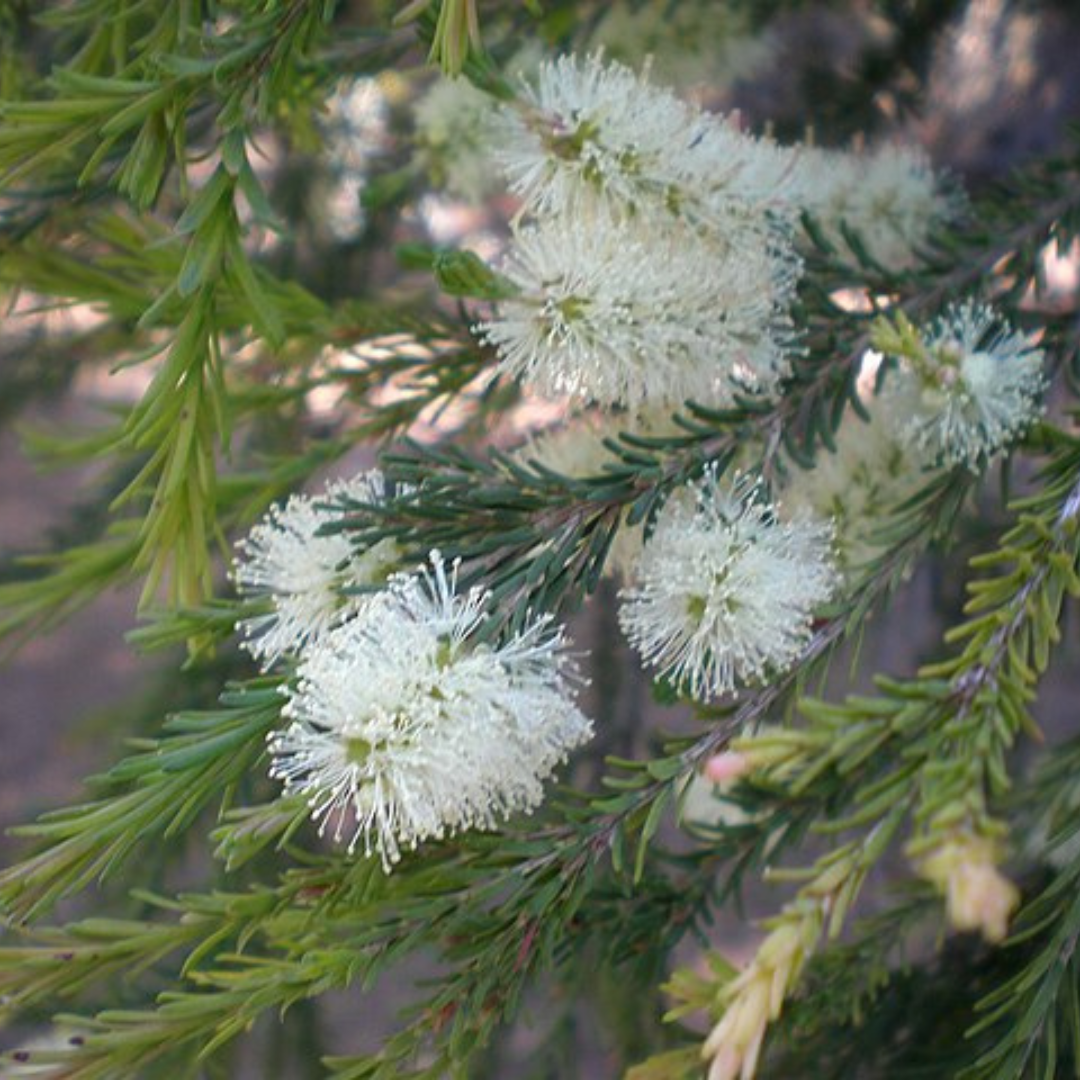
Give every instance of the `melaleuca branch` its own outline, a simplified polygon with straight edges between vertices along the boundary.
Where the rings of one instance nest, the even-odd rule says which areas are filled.
[[[223,694],[224,710],[198,714],[179,714],[166,724],[166,738],[150,742],[141,753],[118,764],[96,782],[109,793],[94,801],[46,816],[35,825],[25,827],[21,833],[47,845],[37,856],[4,871],[0,883],[0,895],[5,919],[20,922],[49,910],[60,898],[84,888],[117,867],[138,845],[156,836],[168,836],[187,827],[205,806],[223,798],[261,754],[265,736],[279,717],[280,701],[275,682],[268,680]]]
[[[844,803],[829,802],[830,820],[815,827],[831,836],[855,829],[870,839],[889,822],[888,836],[912,810],[915,836],[906,848],[919,873],[946,895],[950,920],[959,930],[979,929],[988,940],[1001,941],[1018,898],[1017,890],[994,869],[1001,829],[986,813],[986,804],[1009,784],[1002,754],[1020,729],[1034,727],[1025,710],[1025,690],[1045,667],[1048,643],[1054,639],[1064,591],[1076,591],[1075,517],[1078,505],[1075,446],[1066,441],[1045,473],[1052,479],[1041,494],[1023,505],[1021,523],[1004,538],[1001,549],[977,564],[1045,566],[1045,574],[1008,573],[973,585],[972,620],[956,629],[951,638],[971,640],[956,660],[924,668],[910,685],[878,680],[884,699],[851,698],[842,706],[804,701],[800,706],[812,722],[808,731],[766,732],[734,743],[741,760],[782,781],[784,791],[798,799],[835,796],[837,779],[844,778]],[[716,999],[720,1018],[705,1048],[720,1061],[729,1054],[733,1065],[759,1054],[765,1026],[780,1013],[776,996],[767,1010],[755,995],[758,981],[781,982],[786,997],[823,934],[822,895],[832,936],[838,933],[860,878],[836,875],[851,851],[850,842],[832,851],[809,870],[784,873],[783,877],[806,881],[797,899],[777,917],[756,961],[739,979],[721,981]],[[697,988],[689,1003],[698,1007],[710,1004]],[[881,858],[885,846],[871,845],[871,859]],[[971,710],[987,710],[973,723]]]
[[[806,314],[830,321],[806,339],[806,356],[796,361],[790,392],[771,403],[748,398],[723,411],[688,402],[684,413],[675,415],[676,434],[657,436],[621,431],[609,443],[613,458],[602,476],[570,478],[528,462],[495,455],[489,462],[412,445],[384,457],[393,477],[438,499],[438,517],[427,516],[428,499],[409,497],[371,510],[374,521],[344,519],[340,527],[353,529],[360,544],[392,536],[420,557],[432,546],[477,562],[476,578],[492,582],[497,598],[527,595],[501,568],[519,566],[522,557],[536,559],[537,548],[546,549],[542,573],[592,592],[620,521],[632,524],[650,521],[671,490],[695,478],[709,463],[723,470],[748,438],[762,447],[761,468],[773,470],[772,456],[781,445],[798,467],[811,467],[821,445],[830,450],[846,407],[865,411],[855,388],[860,365],[876,339],[864,316],[847,315],[850,326],[838,337],[829,291],[852,285],[852,268],[841,262],[832,265],[833,284],[823,289],[829,270],[809,280],[820,295],[821,315],[813,304]],[[869,293],[887,298],[883,307],[876,298],[872,311],[918,317],[994,273],[1008,276],[1016,299],[1034,276],[1034,255],[1049,238],[1070,236],[1068,224],[1078,205],[1071,173],[1056,164],[1035,169],[1029,183],[1040,195],[1033,215],[1003,232],[994,227],[995,214],[1007,199],[1034,198],[1021,181],[990,196],[971,213],[972,224],[941,236],[939,250],[919,269],[867,282]],[[1047,204],[1042,184],[1044,178],[1063,194]],[[520,535],[520,546],[498,545],[494,538]],[[477,546],[475,537],[486,533],[493,538]],[[538,606],[548,606],[550,594],[536,598]],[[527,517],[530,498],[536,517]],[[854,278],[865,280],[865,267]]]
[[[471,940],[471,928],[495,913],[506,934],[483,944],[491,960],[513,949],[522,958],[501,984],[493,983],[500,966],[466,952],[460,960],[450,948],[446,959],[460,968],[430,1000],[421,1020],[401,1032],[377,1059],[362,1064],[374,1076],[389,1076],[417,1053],[430,1033],[432,1017],[441,1016],[435,1071],[464,1059],[457,1043],[476,1020],[467,1002],[483,1003],[481,1028],[468,1036],[469,1054],[480,1048],[495,1024],[513,1010],[517,992],[532,973],[555,963],[538,929],[550,935],[608,879],[602,865],[610,860],[612,874],[641,879],[650,842],[680,787],[705,758],[723,748],[735,732],[749,729],[774,712],[798,682],[794,674],[749,696],[734,712],[689,744],[651,762],[627,763],[613,781],[617,793],[598,797],[580,796],[562,809],[566,824],[469,846],[462,853],[422,860],[386,885],[377,885],[370,862],[328,863],[326,870],[290,872],[279,901],[302,912],[313,903],[321,921],[339,915],[366,928],[362,939],[352,939],[350,956],[363,955],[378,943],[374,957],[419,947],[436,925],[447,939]],[[259,690],[248,720],[243,712],[214,740],[160,744],[166,755],[153,772],[159,754],[133,759],[113,772],[115,779],[140,778],[130,804],[112,802],[108,820],[117,822],[104,855],[96,855],[102,840],[94,815],[43,823],[32,831],[62,832],[60,843],[9,872],[6,898],[16,912],[36,913],[60,894],[87,882],[86,862],[92,857],[116,863],[145,832],[160,805],[173,805],[178,790],[191,791],[183,812],[192,813],[213,795],[213,768],[237,769],[235,738],[254,753],[277,712],[274,690]],[[177,1043],[190,1043],[190,1053],[240,1030],[234,1011],[245,1000],[246,1016],[304,997],[327,982],[343,986],[355,976],[355,959],[342,969],[317,965],[284,968],[282,958],[270,965],[238,956],[239,971],[190,969],[197,984],[222,991],[164,1001],[157,1011],[120,1018],[101,1014],[78,1045],[33,1058],[35,1067],[83,1061],[88,1070],[116,1060],[146,1062],[156,1052],[175,1052]],[[877,592],[893,587],[924,541],[925,527],[910,524],[907,542],[897,545],[874,574],[816,634],[803,659],[806,665],[826,654],[842,638],[848,618]],[[268,820],[241,811],[220,833],[220,854],[248,859],[257,848],[291,837],[308,810],[296,804]],[[965,485],[963,475],[941,482],[920,508],[921,515],[951,514]],[[762,853],[764,837],[774,836],[783,816],[738,840],[733,853]],[[671,909],[676,938],[693,925],[701,910]],[[48,978],[61,978],[40,952],[33,954]],[[220,720],[211,714],[189,721],[203,728]],[[273,931],[256,922],[257,933],[273,943]],[[538,895],[545,895],[552,910],[536,909]],[[502,894],[514,881],[523,883],[509,899]],[[75,825],[82,819],[94,827],[84,835]],[[429,877],[437,883],[429,897],[422,883]],[[632,866],[626,865],[629,845],[637,845]],[[215,766],[214,749],[228,756]],[[699,897],[698,905],[708,903],[711,891]],[[248,939],[256,930],[250,927],[239,934]],[[235,699],[242,706],[252,690]],[[216,927],[206,940],[218,941]]]
[[[215,6],[69,4],[32,22],[23,6],[0,3],[0,289],[13,304],[17,367],[4,381],[22,403],[38,397],[32,367],[57,363],[41,388],[139,365],[143,387],[93,434],[34,436],[31,450],[51,464],[96,462],[96,492],[70,513],[43,555],[4,567],[0,632],[10,643],[35,635],[117,584],[142,582],[144,623],[130,640],[144,651],[187,645],[183,694],[193,704],[163,724],[161,698],[108,720],[133,749],[99,777],[82,803],[20,830],[35,846],[0,877],[6,937],[0,950],[4,1018],[31,1022],[63,1003],[51,1035],[4,1054],[4,1071],[79,1080],[227,1072],[276,1020],[272,1068],[285,1073],[294,1030],[310,1035],[317,1001],[328,992],[383,992],[401,962],[432,964],[376,1045],[295,1041],[292,1056],[313,1073],[349,1080],[517,1072],[519,1021],[537,1000],[558,999],[537,1036],[536,1073],[585,1068],[582,1047],[610,1039],[604,1052],[635,1080],[752,1080],[755,1075],[901,1068],[921,1039],[947,1051],[928,1071],[1048,1075],[1076,1058],[1074,796],[1068,743],[1055,767],[1017,777],[1015,744],[1035,731],[1034,696],[1060,642],[1066,599],[1079,593],[1080,459],[1059,395],[1076,380],[1075,298],[1061,295],[1080,221],[1075,153],[1070,147],[969,200],[925,151],[889,141],[841,144],[869,109],[885,133],[889,96],[919,104],[921,64],[940,63],[950,10],[881,11],[846,71],[847,88],[803,87],[821,130],[783,137],[701,105],[778,58],[771,18],[794,4],[403,2],[385,11],[307,0]],[[1029,493],[972,561],[968,607],[955,617],[945,659],[836,700],[828,692],[844,645],[857,645],[932,546],[977,532],[985,481],[1010,451],[1006,480]],[[710,923],[760,879],[788,886],[740,970],[710,940]],[[691,708],[694,727],[675,738],[644,731],[639,699],[651,675],[658,702]],[[565,621],[582,609],[602,616],[592,653],[570,645]],[[866,891],[907,859],[908,891]],[[38,924],[73,899],[86,912],[59,926]],[[697,1011],[710,1029],[662,1026]],[[624,654],[638,654],[625,690],[616,685]]]

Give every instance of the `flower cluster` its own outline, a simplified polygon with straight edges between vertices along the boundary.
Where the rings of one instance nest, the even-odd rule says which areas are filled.
[[[809,641],[814,610],[832,596],[836,578],[830,555],[831,526],[810,520],[780,521],[773,505],[762,500],[759,491],[744,482],[725,490],[711,472],[689,498],[676,496],[663,511],[639,561],[634,582],[622,592],[621,625],[646,662],[699,698],[723,695],[743,683],[755,682],[790,665]]]
[[[705,115],[621,64],[605,61],[600,53],[581,60],[571,54],[540,65],[536,84],[524,82],[522,106],[504,111],[504,142],[498,153],[514,192],[522,197],[530,211],[540,215],[570,213],[599,199],[640,210],[651,209],[658,201],[686,193],[690,155],[708,121]]]
[[[547,619],[536,620],[502,645],[491,646],[477,639],[488,597],[476,590],[460,597],[439,556],[433,553],[431,570],[419,576],[399,576],[359,614],[306,654],[285,710],[293,723],[271,739],[272,775],[309,799],[314,817],[339,840],[351,823],[350,851],[361,842],[366,855],[377,852],[387,868],[399,859],[403,849],[468,828],[489,828],[512,812],[531,809],[541,801],[543,780],[592,730],[569,694],[573,671],[563,652],[561,635],[550,632]]]
[[[884,335],[883,345],[894,346],[901,368],[889,394],[915,398],[913,409],[894,410],[903,437],[913,442],[927,460],[948,466],[965,465],[973,470],[1027,429],[1039,414],[1044,387],[1043,352],[1014,330],[987,305],[968,301],[952,305],[922,333],[903,323],[898,333]]]
[[[827,240],[842,251],[850,247],[845,231],[857,237],[864,251],[877,263],[894,269],[909,266],[941,225],[961,215],[965,204],[960,192],[932,168],[924,152],[914,147],[886,145],[872,152],[861,153],[805,147],[796,152],[792,168],[789,196],[797,207],[810,213]]]
[[[834,436],[834,449],[820,449],[811,470],[791,472],[782,490],[782,513],[787,517],[804,515],[832,521],[835,532],[835,556],[838,567],[850,581],[887,545],[887,531],[896,508],[916,492],[925,479],[925,462],[914,445],[899,432],[893,418],[905,412],[894,399],[886,406],[879,396],[870,396],[862,403],[865,416],[858,416],[849,408]]]
[[[544,395],[570,394],[606,407],[678,406],[688,398],[729,404],[737,392],[772,394],[787,371],[792,335],[788,312],[800,269],[778,191],[785,177],[772,144],[746,136],[720,118],[694,108],[625,67],[596,55],[583,60],[568,56],[540,66],[537,86],[527,84],[523,101],[504,111],[500,156],[523,209],[503,271],[518,291],[479,329],[500,354],[505,372],[529,379]]]
[[[896,364],[886,373],[879,394],[866,394],[862,403],[866,419],[848,412],[837,430],[833,452],[819,452],[813,470],[792,474],[783,490],[783,510],[832,519],[835,525],[837,561],[847,576],[854,576],[886,545],[893,514],[937,469],[960,466],[976,470],[1026,429],[1039,416],[1045,381],[1042,370],[1043,353],[1024,336],[1012,330],[990,306],[969,301],[952,305],[924,330],[900,317],[877,328],[874,339]],[[883,356],[868,354],[878,364]]]
[[[296,679],[286,685],[288,727],[270,737],[271,775],[308,800],[314,817],[339,840],[351,828],[350,851],[361,842],[365,855],[378,854],[388,869],[407,847],[470,827],[488,828],[511,813],[537,806],[544,782],[558,763],[590,735],[590,725],[572,701],[573,669],[563,653],[563,638],[540,617],[503,644],[491,645],[480,639],[489,597],[476,589],[460,597],[437,552],[421,574],[396,573],[401,555],[391,540],[359,552],[344,533],[323,530],[341,515],[342,505],[376,504],[386,497],[382,474],[372,470],[348,482],[331,484],[320,500],[298,494],[268,515],[241,545],[233,575],[239,591],[267,608],[243,622],[247,648],[267,668],[286,658],[296,663]]]
[[[268,669],[284,657],[294,657],[321,640],[327,632],[356,615],[366,601],[365,593],[345,591],[381,586],[398,565],[399,553],[393,541],[385,540],[365,551],[358,551],[343,532],[324,534],[320,530],[341,515],[334,505],[346,501],[371,504],[381,502],[385,496],[384,478],[378,470],[369,470],[348,481],[331,482],[320,497],[293,495],[284,506],[275,506],[239,545],[232,575],[239,593],[263,604],[267,609],[240,622],[247,650]]]
[[[789,311],[802,266],[794,250],[795,224],[806,211],[833,245],[843,247],[857,234],[862,251],[883,264],[905,266],[941,223],[958,215],[963,203],[917,150],[889,146],[868,155],[790,146],[750,136],[731,121],[693,107],[626,67],[596,54],[583,59],[568,55],[540,65],[535,85],[526,81],[521,101],[502,111],[497,153],[523,206],[503,272],[517,290],[479,329],[500,354],[504,372],[525,378],[546,396],[567,394],[606,407],[678,406],[687,399],[723,406],[740,393],[774,394],[787,372],[794,341]]]
[[[785,998],[815,947],[822,921],[819,900],[799,899],[775,921],[775,925],[758,950],[752,963],[724,988],[721,996],[725,1011],[702,1045],[702,1056],[708,1064],[707,1080],[750,1080],[754,1077],[768,1027],[779,1016]]]
[[[919,873],[934,885],[946,898],[947,916],[952,927],[961,932],[978,931],[989,943],[999,943],[1006,938],[1010,918],[1020,902],[1019,890],[996,869],[1001,858],[994,843],[984,838],[959,833],[918,861]]]
[[[505,369],[530,380],[545,395],[565,395],[635,408],[660,402],[676,405],[688,399],[711,401],[729,400],[733,390],[772,391],[787,368],[774,295],[781,283],[764,247],[737,260],[726,256],[714,237],[666,219],[622,218],[596,207],[587,230],[569,214],[548,218],[520,230],[503,272],[520,289],[520,295],[500,305],[500,317],[487,325],[486,336],[499,350]]]

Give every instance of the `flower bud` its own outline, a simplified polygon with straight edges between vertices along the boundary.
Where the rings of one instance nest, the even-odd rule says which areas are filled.
[[[1007,936],[1009,919],[1021,900],[1017,887],[998,871],[995,847],[988,841],[980,838],[962,836],[943,845],[920,863],[920,873],[945,895],[949,924],[960,932],[977,931],[990,943],[998,944]]]

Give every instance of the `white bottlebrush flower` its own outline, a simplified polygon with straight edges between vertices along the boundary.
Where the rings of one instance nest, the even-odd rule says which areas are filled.
[[[962,214],[964,203],[961,193],[948,177],[935,170],[922,148],[887,145],[866,156],[860,185],[852,201],[853,222],[865,237],[870,253],[884,266],[897,267],[909,264],[914,253],[925,248],[935,231]]]
[[[907,395],[913,386],[918,394],[914,415],[894,417],[904,437],[910,438],[929,460],[975,468],[1023,432],[1040,414],[1045,381],[1042,369],[1044,353],[1021,333],[1012,329],[990,306],[968,302],[951,305],[923,334],[923,355],[917,360],[904,359],[894,394]]]
[[[622,436],[654,441],[661,444],[693,439],[679,419],[681,412],[663,406],[628,412],[613,412],[593,410],[561,416],[547,428],[533,433],[515,450],[515,456],[524,462],[534,462],[557,473],[574,478],[600,477],[612,469],[622,469],[627,467],[615,448],[621,446],[638,454],[641,450]],[[760,460],[762,445],[748,437],[739,449],[746,450],[745,463],[749,465]]]
[[[961,215],[964,204],[960,191],[932,167],[925,153],[919,148],[887,145],[871,152],[860,153],[805,147],[795,153],[787,196],[796,208],[809,211],[829,241],[841,250],[848,248],[840,224],[857,234],[869,255],[883,266],[895,269],[910,265],[916,252],[925,247],[937,229]]]
[[[754,136],[731,122],[722,122],[718,119],[704,128],[683,160],[685,189],[697,193],[704,220],[716,223],[725,234],[739,233],[739,221],[746,238],[738,241],[745,248],[756,242],[754,231],[746,231],[755,220],[768,222],[771,243],[781,224],[786,225],[801,207],[795,199],[799,191],[797,165],[800,152],[768,138]],[[762,210],[768,210],[770,215],[766,220],[761,217]],[[786,232],[780,231],[783,241],[787,240]]]
[[[361,612],[308,650],[285,709],[293,724],[271,737],[272,776],[285,782],[286,790],[307,796],[315,818],[338,839],[351,830],[350,851],[360,844],[366,854],[378,853],[387,869],[408,849],[429,838],[439,838],[467,828],[490,828],[513,812],[533,809],[543,797],[543,781],[591,732],[590,724],[574,703],[571,692],[573,670],[563,651],[563,639],[541,618],[500,646],[477,641],[488,596],[476,590],[461,597],[437,553],[432,554],[432,569],[414,577],[398,576]]]
[[[883,549],[882,535],[896,508],[913,495],[926,480],[923,460],[909,438],[901,437],[892,418],[910,407],[911,395],[905,404],[890,395],[887,406],[876,396],[864,402],[869,421],[848,410],[835,434],[835,450],[819,449],[812,469],[792,471],[781,494],[780,514],[786,519],[808,516],[832,520],[835,532],[834,550],[840,570],[853,575]]]
[[[729,403],[735,388],[769,394],[787,371],[788,324],[785,313],[794,287],[794,266],[781,262],[767,246],[734,256],[711,238],[668,219],[657,222],[647,216],[619,218],[601,212],[581,214],[570,212],[519,229],[502,271],[519,289],[519,294],[499,304],[493,319],[479,328],[500,353],[504,372],[530,381],[545,396],[569,395],[605,406],[680,406],[687,398],[718,404]]]
[[[525,81],[522,106],[503,111],[504,129],[498,154],[514,192],[524,199],[529,209],[538,214],[561,213],[596,195],[629,207],[665,199],[682,185],[681,157],[694,142],[706,120],[704,115],[621,64],[605,61],[601,53],[582,59],[566,55],[540,65],[536,85]]]
[[[776,187],[785,185],[792,155],[770,141],[752,138],[722,116],[706,113],[649,82],[649,72],[640,75],[598,53],[582,59],[567,55],[540,66],[536,89],[526,83],[523,105],[502,112],[504,132],[498,154],[514,191],[534,216],[581,213],[600,204],[610,213],[667,214],[718,234],[730,248],[744,252],[768,243],[777,223],[761,211],[770,207],[774,215],[784,208]]]
[[[373,469],[347,481],[330,482],[321,496],[293,495],[284,506],[275,506],[239,545],[232,575],[238,591],[248,598],[269,602],[270,610],[241,621],[240,626],[245,635],[244,647],[267,669],[284,656],[294,656],[352,615],[365,603],[364,595],[345,595],[345,588],[381,585],[396,566],[399,554],[396,543],[387,539],[366,550],[358,550],[345,533],[319,535],[319,529],[342,515],[332,505],[344,499],[377,504],[385,495],[382,473]]]
[[[623,591],[620,620],[626,634],[646,662],[675,683],[686,686],[698,699],[727,693],[741,683],[755,682],[790,665],[809,642],[814,609],[831,597],[837,578],[830,559],[831,526],[816,521],[778,521],[774,507],[759,500],[757,491],[742,481],[728,491],[709,473],[689,498],[676,496],[667,504],[640,559],[634,584]]]

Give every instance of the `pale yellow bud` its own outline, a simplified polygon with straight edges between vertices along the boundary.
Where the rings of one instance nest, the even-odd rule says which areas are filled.
[[[710,1061],[708,1080],[753,1080],[768,1024],[779,1016],[788,988],[801,967],[806,951],[801,921],[785,921],[769,934],[762,944],[754,961],[728,988],[729,1000],[724,1014],[710,1033],[703,1046],[702,1057]]]
[[[998,943],[1006,938],[1010,916],[1019,904],[1020,894],[1016,887],[990,863],[962,862],[949,881],[947,903],[950,922],[959,930],[978,930],[990,943]]]
[[[752,1080],[770,1017],[772,971],[758,969],[755,965],[740,980],[751,976],[729,1005],[724,1015],[712,1031],[703,1046],[702,1055],[707,1060],[711,1058],[708,1080]]]
[[[742,1054],[732,1046],[726,1045],[721,1048],[712,1061],[709,1070],[707,1080],[737,1080],[742,1062]]]
[[[994,845],[985,839],[968,836],[961,836],[943,845],[920,863],[919,872],[945,895],[948,919],[952,927],[961,932],[978,931],[990,943],[999,943],[1006,937],[1010,917],[1021,901],[1019,891],[997,868],[997,855]]]
[[[803,951],[803,937],[800,923],[785,921],[769,934],[759,949],[756,960],[756,966],[782,970],[785,974]]]
[[[727,1005],[724,1013],[703,1044],[702,1057],[710,1063],[708,1080],[753,1080],[768,1025],[779,1017],[785,1001],[821,935],[829,897],[801,896],[771,923],[773,928],[760,946],[752,963],[732,982],[725,984],[720,999]],[[840,860],[835,865],[852,869],[846,861]]]

